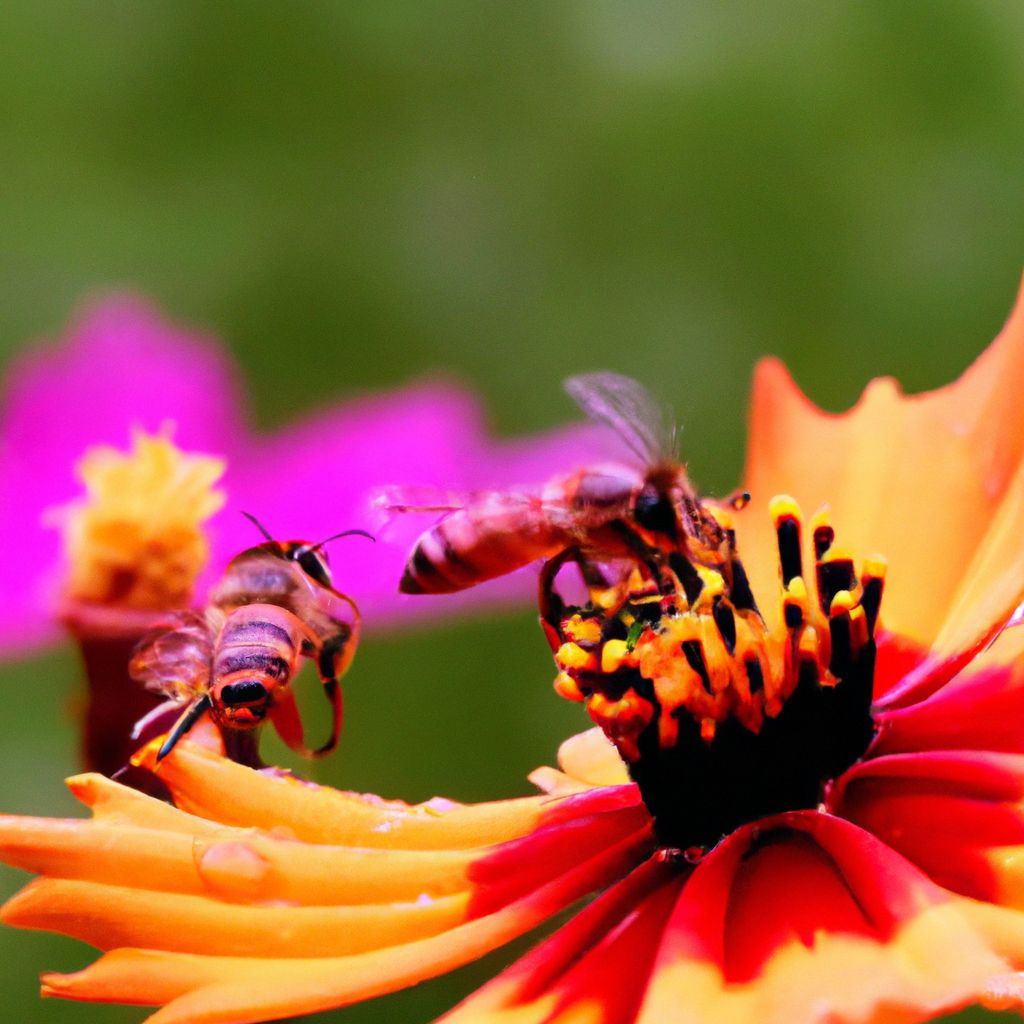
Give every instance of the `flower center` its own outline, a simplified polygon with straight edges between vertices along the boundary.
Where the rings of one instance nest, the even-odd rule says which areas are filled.
[[[553,588],[559,565],[545,573],[551,596],[544,619],[559,670],[554,687],[563,697],[584,702],[590,715],[615,745],[640,788],[663,845],[699,853],[742,824],[781,811],[819,806],[825,784],[862,757],[874,734],[871,706],[875,655],[874,636],[886,566],[880,557],[867,560],[858,579],[851,556],[833,545],[834,532],[824,511],[811,520],[814,572],[810,586],[804,571],[803,517],[798,505],[789,497],[777,497],[770,506],[777,538],[781,606],[777,626],[770,626],[761,615],[736,550],[735,533],[728,509],[705,505],[722,527],[728,542],[715,558],[671,556],[664,580],[654,580],[633,566],[616,583],[606,584],[602,568],[580,562],[588,593],[585,604],[568,605]]]
[[[189,605],[195,580],[208,559],[208,547],[202,524],[222,506],[225,496],[213,486],[224,470],[223,461],[206,456],[184,454],[165,436],[134,435],[132,452],[124,453],[108,447],[89,448],[77,467],[86,488],[87,497],[69,508],[63,531],[69,563],[67,595],[73,600],[114,607],[144,610],[168,610]]]

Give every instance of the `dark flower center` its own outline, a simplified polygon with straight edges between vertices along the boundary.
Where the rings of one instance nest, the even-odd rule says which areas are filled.
[[[803,525],[800,509],[790,498],[776,498],[771,504],[778,548],[780,613],[777,626],[769,626],[757,606],[738,553],[728,510],[707,506],[721,522],[727,542],[713,558],[688,552],[670,555],[656,577],[633,566],[623,567],[613,583],[605,583],[610,571],[574,556],[587,583],[587,600],[571,606],[553,588],[559,564],[545,574],[551,592],[543,616],[559,670],[555,685],[561,695],[584,702],[590,715],[617,747],[652,814],[661,844],[699,855],[737,827],[772,813],[819,806],[825,785],[862,757],[875,733],[871,710],[875,654],[874,634],[886,568],[880,558],[866,562],[859,579],[850,556],[833,546],[834,532],[823,513],[812,522],[813,576],[809,587],[804,570]]]

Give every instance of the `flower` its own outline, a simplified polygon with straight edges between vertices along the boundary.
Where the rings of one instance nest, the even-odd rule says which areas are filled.
[[[222,460],[183,453],[165,437],[152,437],[137,431],[129,454],[107,447],[90,447],[77,466],[88,496],[62,511],[68,567],[64,599],[110,610],[159,611],[189,607],[197,577],[209,559],[209,548],[203,524],[225,504],[225,494],[214,486],[225,470]]]
[[[545,795],[469,806],[438,800],[415,806],[340,791],[244,768],[186,740],[161,763],[160,774],[175,796],[177,809],[94,774],[69,780],[70,788],[94,813],[90,822],[7,817],[0,828],[2,857],[14,865],[47,873],[6,905],[7,923],[61,930],[112,952],[78,976],[46,976],[43,992],[78,999],[170,1004],[153,1018],[158,1021],[272,1019],[352,1002],[424,979],[473,958],[536,925],[627,870],[650,845],[649,821],[631,785],[553,799]],[[580,845],[593,847],[594,857],[580,857]],[[153,746],[142,760],[152,765]]]
[[[507,486],[545,479],[583,447],[600,445],[598,434],[574,427],[531,438],[500,442],[488,437],[477,402],[462,390],[442,381],[418,383],[392,393],[364,397],[312,414],[268,435],[252,428],[233,366],[214,342],[166,323],[152,307],[136,297],[114,297],[89,305],[65,339],[54,345],[26,353],[10,367],[0,406],[0,487],[18,499],[0,503],[0,532],[19,541],[8,546],[6,573],[15,586],[4,588],[0,602],[0,653],[19,653],[52,641],[57,635],[55,609],[65,576],[58,533],[43,521],[79,494],[74,468],[88,448],[105,445],[123,451],[135,429],[157,436],[170,425],[175,443],[183,452],[208,454],[227,463],[223,482],[228,504],[209,522],[210,563],[199,583],[200,594],[219,576],[230,557],[260,540],[239,509],[250,511],[281,535],[320,539],[345,528],[370,526],[369,498],[376,487],[397,482],[468,490],[485,484]],[[398,597],[396,589],[407,547],[424,523],[411,515],[395,525],[377,546],[345,548],[342,585],[357,597],[373,627],[446,609]],[[491,587],[492,599],[527,594],[528,581]]]
[[[102,446],[89,449],[77,467],[87,495],[60,510],[67,561],[66,578],[58,605],[58,616],[77,641],[89,690],[83,717],[82,755],[86,765],[111,775],[124,768],[138,744],[135,729],[156,707],[160,699],[130,676],[129,668],[135,648],[150,631],[169,629],[168,616],[190,607],[197,578],[209,559],[209,547],[204,524],[224,503],[225,495],[213,486],[225,471],[223,462],[208,456],[183,454],[168,438],[136,432],[130,453]]]
[[[254,772],[191,744],[180,744],[159,769],[177,804],[175,809],[92,775],[70,781],[94,812],[91,822],[3,818],[0,845],[4,859],[43,875],[6,904],[7,923],[64,932],[104,949],[99,961],[77,974],[44,976],[44,992],[73,998],[163,1005],[152,1021],[230,1024],[312,1012],[365,999],[449,970],[498,946],[595,892],[598,898],[445,1018],[460,1024],[579,1022],[910,1022],[968,1004],[1024,1007],[1024,681],[1020,629],[1004,630],[1024,596],[1024,411],[1015,394],[1024,373],[1024,294],[1002,335],[955,385],[906,399],[888,382],[874,382],[854,411],[833,418],[814,409],[775,362],[758,371],[746,483],[755,498],[742,513],[707,502],[669,575],[589,578],[589,601],[549,600],[542,611],[559,670],[557,692],[583,702],[600,727],[565,743],[558,769],[537,770],[542,796],[467,807],[440,800],[413,807]]]

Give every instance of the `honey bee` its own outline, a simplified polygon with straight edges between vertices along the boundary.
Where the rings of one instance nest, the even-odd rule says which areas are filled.
[[[210,595],[207,610],[178,612],[140,641],[129,664],[130,675],[151,690],[167,697],[169,702],[147,717],[187,703],[157,754],[157,761],[163,759],[207,711],[221,731],[227,748],[249,749],[248,760],[255,757],[254,729],[268,717],[289,747],[305,756],[318,758],[336,747],[344,710],[339,680],[352,661],[362,623],[355,601],[335,589],[323,547],[329,541],[353,535],[376,539],[364,530],[346,530],[316,544],[303,541],[278,542],[253,516],[245,513],[267,540],[235,557]],[[304,658],[314,659],[326,694],[332,706],[332,733],[323,745],[312,750],[304,745],[303,728],[290,685]],[[143,731],[145,720],[136,727],[136,735]]]
[[[703,504],[675,453],[675,433],[655,401],[638,382],[622,375],[606,372],[571,377],[564,383],[568,393],[591,419],[613,429],[638,460],[639,466],[613,465],[586,468],[550,481],[538,495],[496,492],[478,494],[461,505],[433,505],[433,510],[447,513],[418,539],[405,568],[399,589],[405,593],[444,593],[462,590],[540,560],[575,558],[582,566],[622,558],[641,565],[658,584],[664,582],[666,564],[685,586],[700,587],[691,559],[707,564],[721,565],[728,562],[731,537],[715,515]],[[740,508],[749,496],[737,494],[728,501]],[[397,511],[414,510],[414,506],[389,505]]]

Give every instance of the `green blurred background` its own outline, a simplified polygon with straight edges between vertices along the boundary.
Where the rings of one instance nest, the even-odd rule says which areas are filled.
[[[869,376],[892,372],[913,390],[953,378],[999,329],[1014,299],[1024,254],[1024,3],[1005,2],[689,3],[241,3],[18,0],[0,9],[0,364],[33,339],[57,333],[83,294],[124,285],[152,295],[171,319],[212,328],[241,360],[261,425],[282,424],[310,407],[442,369],[479,391],[502,434],[554,426],[570,414],[558,382],[571,371],[612,367],[638,376],[678,412],[693,476],[708,491],[728,490],[740,473],[748,376],[759,353],[782,354],[810,395],[831,409],[849,405]],[[469,800],[525,792],[524,775],[585,721],[550,692],[551,665],[532,616],[528,612],[367,640],[350,678],[345,745],[320,778],[414,800],[441,793]],[[73,813],[58,780],[75,770],[75,659],[61,651],[1,670],[7,709],[0,720],[0,807],[12,811]],[[42,967],[72,969],[89,959],[85,949],[44,935],[0,932],[0,998],[4,1019],[26,1022],[140,1021],[143,1011],[37,1002],[35,976]],[[422,989],[317,1020],[426,1022],[493,969],[498,959]]]

